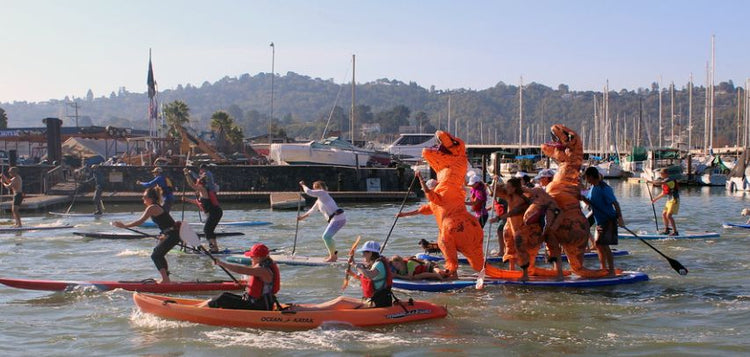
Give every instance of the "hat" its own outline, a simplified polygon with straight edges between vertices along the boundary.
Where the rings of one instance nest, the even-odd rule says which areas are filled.
[[[254,245],[253,244],[252,248],[244,253],[245,256],[254,257],[264,257],[268,256],[269,252],[269,249],[263,244],[259,243]]]
[[[429,189],[431,190],[435,188],[436,187],[438,183],[437,180],[433,179],[429,179],[429,180],[425,182],[425,186]]]
[[[518,171],[515,176],[515,177],[519,178],[523,178],[524,177],[529,175],[526,172],[522,171]]]
[[[469,186],[472,186],[477,183],[481,181],[480,177],[478,175],[474,175],[470,177],[468,183]]]
[[[380,244],[374,241],[368,241],[363,245],[364,246],[356,251],[359,252],[371,252],[380,253],[381,248]]]
[[[554,176],[555,174],[553,170],[549,169],[542,169],[534,179],[537,180],[538,180],[545,177],[550,178]]]
[[[152,171],[152,172],[156,172],[160,173],[162,172],[162,168],[160,167],[155,167]]]

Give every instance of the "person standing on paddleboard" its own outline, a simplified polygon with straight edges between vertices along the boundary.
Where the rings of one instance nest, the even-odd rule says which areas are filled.
[[[166,255],[169,251],[181,242],[179,234],[179,228],[174,220],[169,213],[159,204],[162,200],[161,192],[159,187],[153,187],[145,190],[142,197],[143,202],[146,207],[141,217],[133,222],[128,223],[124,223],[120,221],[115,221],[110,224],[119,228],[127,228],[139,226],[150,218],[157,225],[161,232],[159,238],[159,242],[153,250],[151,257],[162,278],[160,283],[170,283],[168,266]]]
[[[93,201],[95,205],[96,209],[93,215],[102,215],[104,209],[102,199],[102,195],[104,180],[103,175],[100,168],[98,164],[94,164],[90,166],[90,173],[91,177],[83,182],[85,183],[93,181],[94,186],[94,190]]]
[[[624,223],[620,207],[612,189],[608,184],[604,182],[597,168],[592,165],[585,170],[584,174],[585,180],[592,186],[583,200],[591,206],[596,224],[596,229],[595,246],[599,257],[601,269],[605,269],[609,271],[609,276],[615,276],[614,259],[610,246],[618,244],[617,226],[623,227]]]
[[[481,227],[484,228],[489,215],[486,206],[488,196],[487,195],[487,189],[484,183],[478,175],[473,175],[469,178],[468,185],[471,187],[470,192],[470,200],[466,204],[470,206],[472,211],[479,222]]]
[[[12,213],[15,223],[14,228],[21,228],[22,224],[20,214],[20,209],[24,196],[22,190],[22,180],[17,167],[14,166],[9,168],[8,172],[11,177],[7,177],[3,173],[1,177],[3,186],[12,192],[13,196],[12,207]]]
[[[160,187],[163,197],[164,202],[162,206],[164,210],[168,213],[171,211],[171,207],[174,200],[173,194],[174,186],[171,181],[163,175],[163,171],[161,167],[155,167],[151,172],[155,175],[154,179],[148,182],[136,181],[136,183],[146,188],[151,188],[155,186]]]
[[[304,214],[298,216],[297,220],[303,220],[308,217],[311,213],[317,209],[322,213],[327,220],[328,224],[324,232],[322,237],[329,254],[324,261],[329,262],[334,262],[338,260],[337,252],[335,248],[335,242],[333,238],[336,233],[346,224],[346,217],[343,209],[339,208],[336,203],[331,197],[327,191],[327,187],[324,181],[319,180],[313,183],[313,190],[307,187],[304,181],[300,181],[299,184],[302,188],[305,194],[310,196],[317,197],[316,203]]]
[[[660,184],[661,182],[662,193],[652,199],[652,203],[654,203],[662,197],[668,197],[662,213],[665,227],[664,231],[658,233],[676,237],[678,233],[673,216],[674,215],[678,214],[679,210],[680,194],[679,196],[679,186],[676,180],[670,177],[666,169],[662,169],[660,172],[661,177]]]
[[[182,197],[183,201],[194,203],[202,210],[206,213],[207,217],[204,225],[204,233],[209,243],[209,248],[211,253],[218,253],[219,251],[216,239],[215,229],[223,215],[223,211],[219,204],[218,198],[215,194],[211,195],[208,189],[207,176],[199,177],[195,182],[189,169],[185,167],[184,171],[186,183],[196,191],[198,195],[198,200],[189,199]]]

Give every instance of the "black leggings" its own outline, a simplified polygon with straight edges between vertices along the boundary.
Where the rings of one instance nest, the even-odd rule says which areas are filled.
[[[179,231],[173,230],[166,234],[166,238],[160,241],[159,243],[153,250],[151,257],[157,269],[157,270],[166,269],[168,270],[168,265],[167,261],[165,257],[168,252],[180,242]]]
[[[253,299],[247,297],[247,294],[239,295],[227,292],[223,292],[220,296],[214,298],[209,301],[208,306],[212,308],[238,309],[257,310],[272,310],[273,304],[271,297],[267,295],[257,300]]]
[[[367,299],[370,306],[373,307],[388,307],[392,306],[393,302],[393,297],[391,289],[383,289],[375,292],[372,298]]]
[[[219,207],[214,207],[206,211],[207,216],[203,231],[204,231],[206,239],[216,239],[215,229],[221,219],[223,215],[223,210]]]

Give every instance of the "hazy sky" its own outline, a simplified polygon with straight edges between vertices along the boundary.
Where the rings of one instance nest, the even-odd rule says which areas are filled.
[[[385,0],[371,1],[344,0],[250,1],[71,0],[67,1],[0,0],[0,102],[61,99],[67,96],[84,97],[89,88],[97,98],[123,87],[132,92],[145,92],[149,47],[153,52],[154,75],[161,91],[182,84],[201,85],[204,81],[215,82],[223,77],[270,72],[273,56],[277,74],[290,72],[346,83],[351,79],[351,54],[356,54],[356,80],[361,83],[383,78],[396,79],[438,89],[472,88],[482,90],[502,81],[508,84],[535,82],[554,87],[564,82],[574,90],[601,90],[608,78],[612,90],[645,88],[661,77],[664,87],[673,80],[679,88],[686,84],[692,72],[697,84],[704,85],[706,64],[710,59],[711,35],[716,34],[716,82],[730,80],[741,86],[750,75],[749,1],[577,0],[538,1],[534,0],[500,1]],[[276,45],[272,56],[271,41]]]

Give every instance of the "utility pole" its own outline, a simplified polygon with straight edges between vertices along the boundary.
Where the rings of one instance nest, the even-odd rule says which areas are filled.
[[[272,136],[273,138],[272,130],[272,126],[274,106],[274,89],[275,69],[274,67],[275,63],[275,45],[271,41],[270,46],[272,49],[272,60],[271,83],[271,94],[270,115],[268,125],[268,130],[269,150],[272,143]]]
[[[73,103],[67,103],[67,104],[75,109],[75,115],[73,116],[68,115],[67,117],[70,118],[75,118],[75,122],[77,129],[79,126],[79,121],[78,123],[79,115],[78,111],[79,107],[77,101],[73,101]]]

